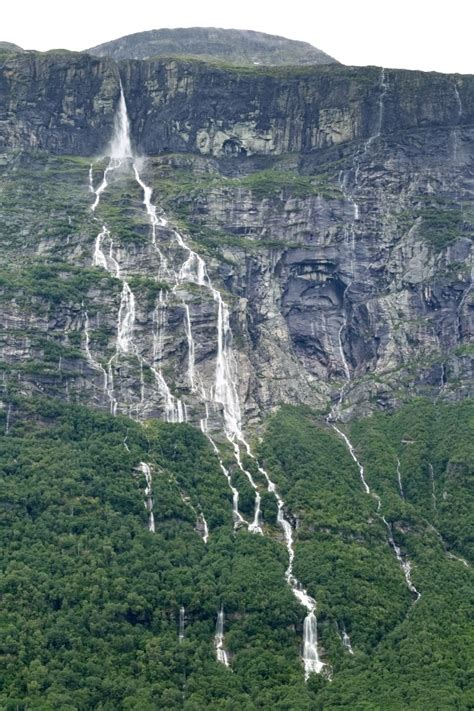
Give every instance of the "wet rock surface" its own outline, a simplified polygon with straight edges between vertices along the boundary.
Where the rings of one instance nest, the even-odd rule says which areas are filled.
[[[229,304],[240,399],[247,420],[254,420],[284,402],[326,407],[344,390],[344,417],[395,406],[412,393],[451,399],[468,395],[472,376],[472,279],[474,78],[365,68],[328,67],[244,74],[190,62],[115,62],[82,54],[25,54],[7,56],[0,73],[0,143],[3,169],[2,208],[1,346],[4,388],[26,393],[34,390],[110,408],[101,370],[115,354],[121,282],[93,265],[94,243],[104,222],[110,228],[111,242],[106,245],[134,290],[137,299],[134,337],[139,357],[161,369],[175,395],[186,399],[190,422],[203,417],[188,378],[189,353],[185,304],[193,326],[196,368],[206,387],[211,387],[216,363],[216,306],[211,294],[188,284],[174,290],[152,238],[141,192],[126,174],[117,176],[96,216],[90,214],[89,157],[103,153],[110,138],[122,78],[136,148],[152,156],[142,166],[159,212],[163,210],[171,224],[157,232],[157,245],[175,271],[185,256],[175,243],[172,227],[177,227],[194,249],[205,257],[211,278]],[[117,409],[140,419],[163,415],[163,401],[150,374],[133,353],[111,362]],[[93,185],[99,185],[105,163],[93,166]],[[86,352],[85,312],[89,320],[91,361]]]

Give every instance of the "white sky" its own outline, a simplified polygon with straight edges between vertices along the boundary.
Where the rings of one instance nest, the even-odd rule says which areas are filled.
[[[447,72],[474,73],[474,0],[292,0],[284,2],[276,0],[161,0],[75,0],[15,0],[5,3],[1,13],[0,40],[13,42],[27,49],[45,50],[59,47],[74,50],[81,50],[131,33],[164,27],[208,26],[256,30],[309,42],[345,64],[368,65]]]

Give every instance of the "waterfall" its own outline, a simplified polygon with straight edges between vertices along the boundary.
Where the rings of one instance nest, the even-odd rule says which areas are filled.
[[[437,501],[436,490],[435,479],[434,470],[432,465],[430,461],[429,466],[431,485],[431,492],[433,508],[435,512],[436,514],[437,512]]]
[[[459,124],[461,120],[463,109],[462,103],[458,88],[456,83],[453,83],[454,92],[456,105],[457,107],[457,123]]]
[[[11,403],[9,403],[8,406],[6,416],[5,428],[4,433],[5,436],[9,435],[10,431],[11,408]]]
[[[366,144],[365,151],[376,138],[380,137],[382,130],[384,114],[384,102],[388,89],[388,85],[386,81],[385,70],[386,69],[382,68],[381,69],[379,80],[379,90],[378,107],[377,124],[375,133],[369,138]]]
[[[421,595],[413,584],[411,577],[411,563],[407,559],[403,559],[400,548],[396,543],[393,537],[393,532],[391,524],[388,523],[384,516],[380,516],[388,531],[389,543],[392,548],[399,563],[405,578],[406,584],[409,590],[415,596],[415,602],[417,602],[421,596]],[[380,505],[380,498],[379,503]]]
[[[145,492],[145,500],[144,504],[149,516],[148,525],[148,531],[155,533],[155,524],[153,508],[154,502],[153,503],[152,480],[151,466],[143,461],[138,466],[139,471],[144,474],[146,483]]]
[[[159,218],[156,213],[156,207],[151,203],[152,189],[144,183],[141,179],[136,163],[134,161],[133,168],[136,180],[140,187],[142,188],[144,196],[143,200],[149,219],[151,228],[152,242],[153,247],[160,257],[160,276],[168,277],[172,276],[175,280],[176,276],[171,272],[166,258],[158,246],[156,238],[156,231],[158,226],[163,226],[163,220]],[[125,99],[123,99],[124,106],[126,111]]]
[[[223,664],[228,667],[229,665],[229,661],[227,653],[224,647],[224,610],[222,606],[218,613],[214,640],[214,644],[216,652],[217,661]]]
[[[143,200],[150,223],[152,243],[161,256],[161,271],[174,281],[173,291],[182,283],[195,284],[209,291],[216,306],[217,345],[214,379],[208,399],[203,385],[201,391],[205,414],[200,421],[201,429],[211,444],[232,494],[232,512],[235,529],[245,524],[250,532],[263,534],[261,523],[261,495],[252,474],[243,464],[241,447],[250,458],[255,459],[243,435],[236,374],[237,368],[232,348],[232,337],[229,308],[218,289],[214,287],[209,277],[205,261],[187,245],[181,235],[170,227],[165,217],[157,215],[157,207],[151,203],[152,189],[142,180],[137,159],[133,156],[125,98],[122,90],[109,154],[110,160],[98,188],[94,190],[92,170],[89,179],[90,191],[96,196],[91,209],[94,213],[107,186],[109,174],[130,159],[136,181],[143,191]],[[303,659],[306,679],[313,672],[320,673],[325,666],[319,656],[317,635],[316,604],[293,574],[294,550],[292,528],[284,513],[285,504],[265,470],[258,465],[258,470],[267,483],[267,488],[276,498],[278,509],[277,522],[282,529],[288,553],[288,566],[284,576],[294,595],[307,612],[304,622]],[[253,521],[247,522],[239,511],[239,492],[233,485],[231,475],[223,463],[217,446],[209,432],[209,401],[222,415],[224,433],[231,446],[237,467],[247,479],[254,492],[255,499]],[[117,354],[136,350],[133,345],[133,328],[135,320],[135,298],[127,282],[122,278],[117,264],[114,275],[122,280],[122,296],[118,322]],[[177,273],[171,270],[157,243],[157,231],[160,227],[170,229],[178,246],[185,253],[186,257]],[[150,369],[165,400],[165,416],[168,422],[182,422],[185,417],[185,408],[180,400],[173,397],[159,369],[151,365]],[[196,391],[195,384],[197,378],[191,320],[188,307],[185,303],[185,327],[188,346],[188,379],[191,392]],[[161,291],[160,302],[154,315],[153,360],[161,360],[163,349],[164,305]],[[228,658],[223,646],[224,612],[222,608],[217,619],[215,645],[218,660],[228,666]],[[110,265],[102,250],[102,240],[112,238],[104,225],[101,234],[96,240],[94,258],[96,264],[111,271]],[[202,539],[207,540],[208,532],[207,523],[202,515],[205,534]],[[354,202],[354,213],[358,215],[358,209]]]
[[[209,537],[209,529],[207,521],[202,511],[200,511],[200,516],[199,516],[202,528],[202,535],[203,541],[206,545],[207,544]]]
[[[370,495],[377,501],[377,514],[384,524],[388,533],[388,542],[394,552],[397,559],[403,572],[408,589],[416,598],[415,603],[421,596],[411,581],[411,564],[408,560],[404,560],[401,555],[401,551],[394,539],[391,525],[381,513],[382,504],[381,499],[376,493],[371,492],[366,480],[363,466],[357,457],[353,446],[347,436],[334,424],[331,424],[333,428],[344,441],[352,458],[358,467],[361,480],[366,494]]]
[[[102,241],[105,236],[109,236],[110,233],[105,225],[103,225],[102,230],[97,236],[95,243],[93,258],[92,262],[93,266],[98,266],[103,268],[107,270],[108,269],[105,255],[102,249]]]
[[[192,503],[190,497],[184,493],[185,492],[180,491],[180,497],[184,504],[190,508],[194,515],[196,520],[195,529],[199,534],[202,538],[204,543],[207,543],[209,536],[209,530],[208,525],[202,510],[197,511],[197,510]]]
[[[261,512],[261,497],[255,482],[250,472],[242,465],[241,454],[239,446],[233,438],[234,455],[236,459],[238,466],[241,471],[247,478],[254,491],[255,496],[254,517],[252,523],[248,526],[248,530],[253,533],[264,534],[260,524]]]
[[[317,625],[316,618],[312,610],[304,620],[303,657],[306,681],[311,673],[319,673],[322,671],[323,665],[318,656],[317,635]]]
[[[185,608],[181,605],[179,612],[179,629],[178,638],[180,643],[184,640],[185,634]]]
[[[131,352],[137,357],[142,375],[141,404],[144,400],[143,375],[143,365],[148,366],[152,373],[159,392],[165,403],[165,417],[168,422],[184,422],[185,412],[182,402],[173,396],[161,372],[145,361],[138,353],[133,340],[133,330],[136,316],[135,297],[128,283],[121,275],[119,263],[113,256],[113,242],[108,227],[104,224],[95,241],[93,257],[93,265],[102,267],[122,281],[122,292],[118,316],[116,353],[107,363],[107,377],[109,385],[113,390],[113,374],[112,367],[120,354],[126,355]],[[133,156],[131,145],[129,120],[123,90],[121,85],[119,105],[114,124],[114,131],[108,152],[110,162],[105,169],[102,180],[96,190],[93,185],[93,174],[92,165],[89,171],[89,190],[96,196],[91,208],[92,214],[99,207],[101,196],[108,186],[108,178],[110,173],[117,170]],[[137,181],[144,190],[145,197],[144,202],[146,206],[154,235],[157,224],[162,224],[156,216],[156,209],[150,204],[151,190],[140,181],[137,169],[134,162]],[[108,239],[110,246],[108,260],[102,248],[103,239]],[[118,402],[114,399],[111,411],[115,416],[118,408]]]
[[[118,110],[115,116],[113,136],[111,141],[109,155],[112,160],[121,161],[124,159],[133,157],[130,136],[130,126],[126,104],[122,85],[120,84],[120,93]]]
[[[303,651],[302,655],[306,680],[311,673],[321,673],[325,665],[320,658],[318,648],[316,609],[316,602],[307,592],[293,573],[293,567],[295,555],[293,540],[293,530],[284,513],[285,503],[278,491],[275,484],[270,478],[267,471],[258,465],[258,470],[267,481],[267,489],[276,499],[278,511],[277,516],[277,522],[282,529],[288,553],[288,566],[285,572],[285,579],[295,597],[308,613],[303,624]],[[254,457],[247,442],[242,439],[248,455],[254,460]]]
[[[352,655],[354,654],[353,648],[352,647],[350,638],[346,630],[344,624],[342,627],[342,643],[345,649]]]
[[[344,441],[347,447],[352,458],[356,464],[359,470],[360,477],[365,493],[370,495],[371,493],[370,489],[365,478],[364,468],[356,456],[355,451],[353,446],[346,435],[334,424],[331,424],[333,428]]]
[[[195,347],[192,332],[192,327],[191,323],[190,310],[188,304],[183,304],[185,311],[185,321],[184,319],[188,348],[188,363],[187,374],[191,392],[193,392],[195,388],[194,378],[195,364]]]
[[[128,354],[133,344],[133,331],[136,313],[135,308],[135,297],[127,282],[123,281],[121,300],[118,316],[117,333],[117,350],[124,354]]]
[[[404,492],[402,484],[401,473],[400,469],[401,465],[399,458],[397,456],[397,475],[398,485],[400,496],[403,500],[405,499]]]
[[[342,335],[343,331],[347,328],[347,317],[344,309],[344,305],[345,295],[350,284],[348,284],[344,290],[342,300],[342,308],[343,320],[338,332],[338,338],[339,350],[341,361],[346,379],[348,381],[350,381],[351,377],[350,371],[346,357],[344,352],[342,340]]]
[[[109,230],[106,225],[103,225],[101,231],[97,236],[94,247],[93,259],[92,262],[93,266],[97,266],[103,268],[113,274],[116,278],[120,279],[120,267],[118,262],[113,255],[113,241]],[[104,239],[108,239],[109,243],[109,251],[108,255],[105,254],[102,246]],[[111,268],[109,265],[110,262]]]
[[[232,512],[234,527],[236,529],[243,525],[249,526],[248,522],[242,516],[239,511],[239,494],[237,489],[233,486],[231,477],[229,472],[224,465],[220,456],[217,445],[207,431],[207,417],[201,421],[201,429],[209,441],[219,462],[221,470],[226,478],[229,487],[232,493]]]

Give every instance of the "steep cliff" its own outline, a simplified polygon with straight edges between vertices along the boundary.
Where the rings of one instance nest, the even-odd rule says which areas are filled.
[[[108,226],[122,272],[139,284],[135,335],[140,353],[151,355],[157,318],[163,331],[161,364],[175,393],[187,398],[191,418],[201,418],[187,379],[188,347],[185,303],[196,326],[196,363],[205,381],[211,381],[216,357],[215,305],[212,294],[172,291],[151,238],[142,192],[131,173],[120,175],[98,211],[99,224],[92,219],[88,189],[89,157],[105,152],[112,133],[122,79],[135,151],[148,156],[142,166],[158,207],[207,260],[212,278],[228,295],[239,373],[239,396],[249,418],[284,402],[321,405],[344,391],[344,409],[356,405],[359,413],[396,403],[412,392],[451,398],[468,394],[472,363],[471,247],[473,226],[472,161],[474,78],[388,70],[339,67],[231,70],[189,61],[114,62],[79,54],[6,55],[0,79],[2,113],[0,131],[5,176],[3,186],[4,228],[12,249],[5,265],[25,287],[23,303],[6,279],[3,351],[7,376],[52,393],[64,392],[107,407],[108,395],[99,388],[100,374],[94,379],[85,349],[84,314],[88,307],[92,349],[98,359],[109,359],[115,348],[121,283],[92,266],[95,240],[103,220]],[[139,364],[121,363],[115,380],[120,411],[158,415],[163,405],[151,382],[141,382]],[[183,254],[173,246],[173,231],[165,226],[158,236],[174,270],[179,268]],[[44,274],[43,285],[56,278],[57,299],[38,289],[37,269]],[[19,248],[26,259],[20,265],[27,273],[20,277],[14,267]],[[42,338],[57,355],[45,362]],[[30,312],[30,293],[36,289],[37,317]],[[93,186],[98,187],[101,163],[92,167]],[[49,374],[30,376],[35,367]]]
[[[120,709],[244,709],[471,708],[467,680],[471,653],[467,601],[471,589],[472,447],[472,284],[474,78],[338,66],[231,69],[194,60],[115,61],[83,54],[6,51],[0,53],[0,350],[0,415],[2,659],[6,670],[0,696],[1,708]]]

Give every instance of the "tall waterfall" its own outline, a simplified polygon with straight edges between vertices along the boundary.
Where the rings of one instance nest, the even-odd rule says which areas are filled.
[[[194,284],[208,291],[216,305],[216,325],[217,335],[215,368],[213,385],[207,393],[202,383],[197,389],[200,378],[196,368],[194,339],[189,308],[184,302],[186,336],[188,345],[188,365],[187,372],[190,392],[200,392],[204,413],[200,420],[201,429],[211,443],[232,494],[232,512],[235,529],[243,525],[254,533],[263,534],[260,490],[252,474],[244,464],[243,455],[255,459],[243,434],[239,399],[236,361],[233,351],[229,309],[220,292],[211,282],[205,261],[187,245],[180,233],[172,228],[164,216],[158,216],[156,206],[152,204],[152,188],[145,183],[140,173],[139,162],[133,154],[130,137],[130,127],[124,94],[122,89],[109,152],[110,159],[98,188],[94,188],[92,166],[89,172],[89,188],[95,199],[90,209],[95,212],[107,187],[110,173],[131,164],[134,176],[143,193],[143,201],[150,224],[152,243],[161,260],[160,275],[173,282],[173,292],[182,284]],[[164,400],[166,421],[181,422],[185,419],[186,408],[184,404],[172,395],[159,366],[163,351],[163,310],[166,306],[161,292],[158,314],[154,317],[153,352],[153,363],[147,363],[134,343],[135,297],[122,273],[118,260],[112,256],[113,242],[107,225],[103,225],[94,246],[93,264],[105,269],[122,281],[122,294],[117,327],[117,351],[115,359],[121,354],[135,354],[142,366],[149,366]],[[289,560],[285,578],[294,595],[307,612],[304,622],[303,659],[306,679],[312,673],[320,673],[325,665],[320,658],[317,635],[316,602],[304,589],[293,573],[294,551],[292,526],[285,516],[285,503],[266,471],[257,464],[258,470],[265,480],[268,490],[276,498],[278,509],[277,521],[283,532]],[[254,492],[254,512],[252,521],[247,521],[239,511],[239,492],[233,484],[231,475],[221,459],[217,445],[209,432],[210,409],[221,414],[224,433],[231,447],[237,468],[247,479]],[[158,244],[158,231],[162,227],[171,232],[179,249],[184,250],[185,258],[179,270],[173,270]],[[224,612],[221,608],[217,618],[215,643],[218,660],[228,666],[228,658],[223,646]],[[104,253],[102,245],[106,239],[109,244],[109,256]],[[109,362],[109,382],[112,382],[112,365],[115,360]],[[207,523],[203,517],[205,542],[208,535]]]
[[[146,483],[145,492],[145,500],[144,504],[149,516],[148,529],[151,532],[155,533],[155,522],[153,508],[152,474],[150,465],[144,462],[140,462],[138,469],[144,475]]]
[[[216,652],[217,661],[225,665],[225,666],[229,666],[229,662],[228,655],[224,647],[224,610],[222,606],[218,613],[214,640],[214,644]]]
[[[105,269],[122,282],[122,292],[117,324],[117,337],[116,354],[109,360],[107,368],[108,381],[113,393],[113,366],[121,355],[133,354],[138,358],[141,374],[145,364],[152,373],[158,390],[164,402],[166,420],[170,422],[184,422],[185,410],[181,401],[173,396],[160,370],[145,361],[134,344],[133,331],[135,320],[135,297],[128,282],[122,275],[119,262],[113,255],[113,242],[110,231],[106,225],[103,225],[95,241],[92,264]],[[91,210],[94,215],[99,206],[101,197],[107,189],[110,175],[132,161],[134,173],[145,194],[144,202],[149,217],[153,235],[155,235],[156,227],[160,222],[156,216],[156,209],[150,203],[151,190],[141,182],[136,165],[131,146],[129,121],[123,89],[121,88],[119,104],[114,123],[114,131],[108,152],[109,162],[98,187],[94,189],[92,165],[89,174],[89,190],[95,197]],[[104,239],[108,239],[110,249],[107,257],[102,247]],[[116,415],[119,403],[112,394],[114,403],[112,411]]]
[[[185,635],[185,608],[181,605],[179,612],[179,630],[178,634],[179,642],[183,642]]]
[[[404,501],[405,498],[404,491],[402,482],[401,473],[401,465],[400,460],[397,456],[397,469],[396,467],[397,475],[397,479],[400,496]]]
[[[342,642],[344,647],[349,653],[349,654],[353,655],[354,653],[349,635],[348,634],[344,625],[343,624],[342,631]]]

